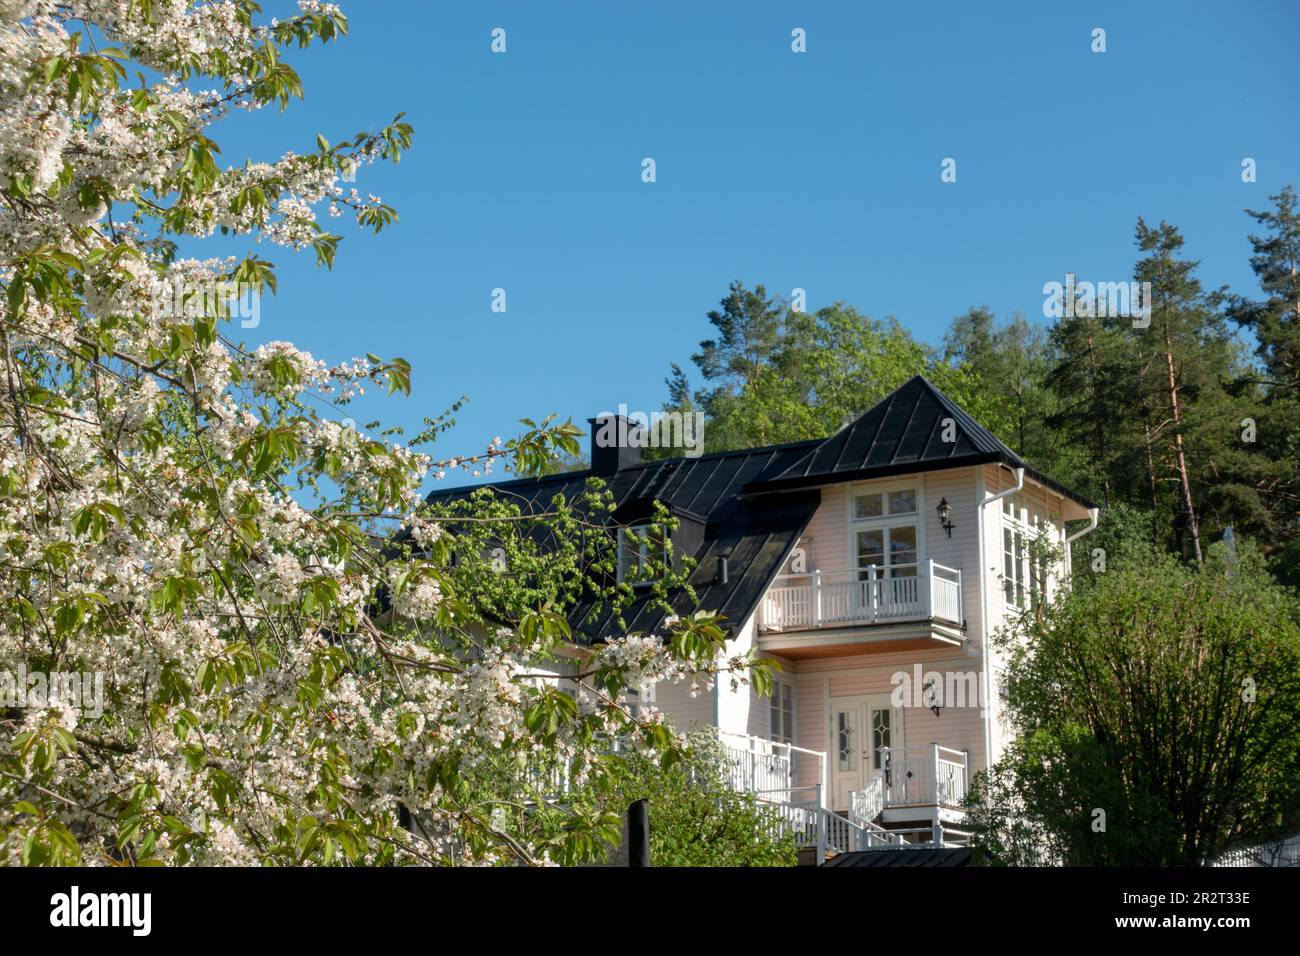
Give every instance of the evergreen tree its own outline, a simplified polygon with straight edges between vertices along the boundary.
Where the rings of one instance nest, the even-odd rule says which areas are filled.
[[[1150,450],[1158,481],[1165,480],[1174,486],[1175,524],[1187,554],[1199,563],[1203,550],[1198,500],[1213,495],[1222,512],[1225,502],[1219,486],[1234,480],[1223,472],[1224,453],[1239,438],[1231,423],[1243,406],[1228,395],[1227,386],[1237,376],[1236,353],[1221,312],[1222,293],[1204,291],[1194,273],[1200,263],[1178,257],[1185,241],[1176,227],[1164,221],[1152,228],[1139,216],[1136,229],[1137,248],[1146,255],[1136,263],[1134,280],[1150,284],[1149,327],[1134,325],[1129,336],[1134,354],[1141,359],[1138,379],[1133,383],[1144,440]]]
[[[717,451],[824,437],[853,420],[913,376],[924,374],[980,421],[1006,431],[1012,421],[1003,402],[967,365],[953,366],[910,335],[892,316],[878,321],[839,301],[814,313],[794,312],[767,295],[762,285],[748,291],[739,281],[733,282],[720,308],[707,315],[719,335],[703,342],[692,360],[704,381],[703,387],[692,393],[686,373],[675,363],[665,381],[670,393],[665,411],[704,411],[706,451]]]
[[[1016,452],[1041,467],[1049,467],[1058,454],[1054,431],[1047,426],[1047,419],[1057,403],[1045,384],[1051,364],[1048,340],[1043,331],[1029,323],[1023,314],[1017,311],[1005,325],[999,327],[993,313],[985,306],[979,306],[954,319],[945,338],[943,355],[946,362],[957,362],[981,382],[1001,412],[985,423]]]
[[[1047,416],[1046,425],[1056,433],[1062,451],[1060,455],[1061,479],[1108,506],[1116,500],[1128,497],[1124,492],[1132,477],[1118,464],[1125,459],[1125,444],[1132,445],[1131,437],[1114,427],[1123,417],[1126,404],[1124,382],[1131,377],[1130,358],[1120,329],[1113,323],[1102,319],[1087,311],[1064,312],[1049,334],[1054,363],[1045,377],[1046,388],[1056,401],[1055,410]]]
[[[1300,259],[1300,206],[1295,189],[1290,184],[1271,198],[1274,209],[1246,212],[1267,231],[1249,237],[1254,254],[1250,260],[1264,298],[1253,300],[1235,296],[1228,312],[1234,320],[1254,333],[1257,343],[1256,356],[1261,367],[1246,374],[1239,386],[1242,391],[1260,393],[1262,409],[1257,424],[1254,462],[1258,469],[1253,489],[1265,513],[1268,542],[1279,547],[1276,564],[1283,577],[1300,586],[1300,469]]]

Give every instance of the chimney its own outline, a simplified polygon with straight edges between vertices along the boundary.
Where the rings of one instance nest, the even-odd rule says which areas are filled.
[[[602,413],[597,418],[589,419],[591,439],[590,452],[592,473],[599,476],[611,476],[624,469],[641,463],[645,434],[645,430],[641,425],[622,414]]]

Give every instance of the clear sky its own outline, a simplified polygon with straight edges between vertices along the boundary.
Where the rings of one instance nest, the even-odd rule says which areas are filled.
[[[413,397],[366,401],[353,415],[415,427],[463,394],[472,399],[438,451],[463,454],[518,432],[517,418],[554,412],[579,420],[622,403],[647,411],[661,407],[669,362],[683,363],[710,328],[705,317],[735,277],[782,294],[804,287],[810,311],[841,299],[878,318],[893,314],[920,339],[937,343],[951,317],[978,303],[1042,323],[1043,284],[1074,270],[1081,280],[1123,280],[1131,276],[1135,217],[1178,224],[1206,285],[1253,293],[1244,207],[1261,208],[1288,180],[1300,186],[1300,130],[1294,118],[1298,2],[1104,3],[632,2],[342,0],[352,34],[335,45],[290,53],[308,97],[287,111],[235,116],[216,130],[227,163],[311,149],[318,131],[334,142],[404,111],[416,130],[414,147],[398,166],[363,170],[357,186],[396,206],[402,221],[376,239],[347,228],[333,273],[315,269],[311,253],[207,242],[204,254],[257,252],[279,263],[280,295],[263,303],[261,327],[244,333],[251,344],[284,338],[330,361],[370,352],[407,357],[414,366]],[[491,312],[492,289],[506,289],[507,313]],[[957,182],[941,183],[941,162],[956,159]],[[492,29],[506,30],[506,53],[490,51]],[[1242,183],[1241,162],[1256,160],[1258,182]],[[807,53],[791,51],[793,29],[806,30]],[[1106,52],[1092,53],[1092,30],[1106,30]],[[656,183],[641,181],[645,157],[656,162]],[[293,4],[264,0],[268,13],[285,15]]]

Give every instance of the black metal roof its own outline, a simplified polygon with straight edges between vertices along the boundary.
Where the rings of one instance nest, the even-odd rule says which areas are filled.
[[[793,493],[741,497],[741,488],[785,470],[819,442],[807,441],[785,445],[649,462],[625,467],[612,475],[602,475],[618,509],[635,502],[658,499],[677,514],[698,521],[706,527],[702,543],[692,556],[698,563],[689,580],[699,599],[698,608],[723,614],[734,627],[747,618],[803,532],[821,499],[816,489]],[[544,510],[557,493],[572,501],[580,495],[592,471],[588,470],[533,479],[523,479],[433,492],[428,497],[430,503],[464,497],[485,486],[516,502],[524,512]],[[642,597],[621,612],[627,632],[652,632],[660,625],[665,613]],[[581,627],[588,639],[601,639],[617,633],[615,614],[606,612]],[[585,603],[576,607],[570,619],[576,624],[588,617],[592,607]],[[719,583],[719,557],[728,554],[728,583]],[[674,604],[675,611],[690,613],[697,609],[682,596]]]
[[[886,849],[841,853],[823,863],[823,867],[872,867],[943,868],[967,866],[970,862],[971,850],[964,848]]]
[[[756,481],[746,491],[771,491],[995,462],[1014,468],[1021,467],[1037,482],[1052,489],[1089,509],[1092,503],[1040,473],[964,411],[923,376],[917,374],[852,423],[819,444],[782,473]],[[951,418],[954,428],[946,427],[946,420]]]

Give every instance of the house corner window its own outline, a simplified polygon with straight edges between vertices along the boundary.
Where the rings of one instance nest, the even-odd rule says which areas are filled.
[[[792,744],[794,737],[793,721],[794,717],[794,689],[791,684],[783,681],[778,681],[774,683],[770,706],[771,719],[770,732],[770,739],[776,743]]]
[[[618,552],[617,581],[635,586],[650,583],[661,575],[669,559],[669,540],[660,528],[647,523],[618,529]]]
[[[652,681],[647,681],[640,684],[635,688],[628,691],[627,697],[629,713],[636,719],[641,719],[653,711],[656,700],[656,683]]]
[[[1026,594],[1024,572],[1024,557],[1025,551],[1023,531],[1016,527],[1006,526],[1003,528],[1004,594],[1007,603],[1018,608],[1024,608]]]
[[[1007,605],[1030,610],[1046,600],[1049,575],[1048,556],[1034,542],[1050,541],[1050,522],[1046,514],[1035,506],[1025,504],[1018,494],[1003,501],[1003,589]]]

